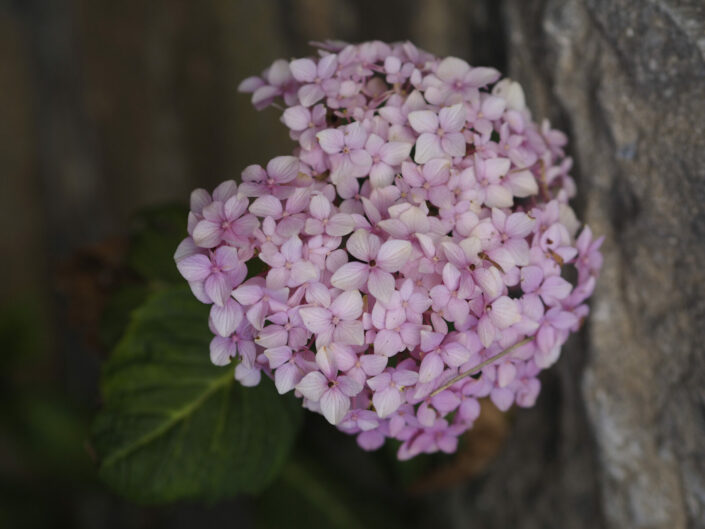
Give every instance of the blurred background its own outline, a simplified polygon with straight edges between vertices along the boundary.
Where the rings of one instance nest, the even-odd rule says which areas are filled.
[[[100,323],[110,297],[132,279],[124,263],[129,236],[144,219],[137,212],[166,203],[186,204],[190,190],[238,177],[243,167],[289,152],[292,146],[274,108],[257,113],[237,87],[241,80],[266,68],[274,59],[311,55],[310,40],[409,40],[434,54],[460,56],[475,65],[494,66],[523,83],[536,119],[548,118],[569,134],[579,189],[578,214],[607,237],[605,270],[588,330],[573,340],[559,365],[547,375],[538,407],[505,417],[491,414],[464,454],[406,480],[397,470],[379,478],[381,490],[368,489],[394,519],[426,527],[705,527],[705,361],[702,348],[705,310],[705,161],[704,157],[705,13],[698,1],[574,0],[393,0],[260,0],[256,2],[164,0],[115,2],[106,0],[0,0],[0,223],[0,345],[0,527],[284,527],[260,513],[286,507],[286,492],[263,499],[244,498],[214,505],[185,504],[143,508],[116,497],[98,482],[89,437],[90,421],[100,404],[99,372],[116,332]],[[349,446],[345,436],[320,437],[316,420],[307,418],[307,441]],[[357,504],[363,519],[371,499],[363,494]]]

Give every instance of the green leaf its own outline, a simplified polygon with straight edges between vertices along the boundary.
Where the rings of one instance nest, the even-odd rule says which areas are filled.
[[[219,368],[210,363],[208,345],[212,336],[207,327],[208,308],[196,301],[186,287],[161,290],[134,312],[131,323],[104,369],[102,384],[104,408],[94,422],[94,444],[100,460],[100,476],[114,489],[136,501],[154,503],[188,498],[213,500],[243,492],[255,493],[262,490],[275,478],[286,459],[300,424],[301,408],[293,399],[279,396],[267,379],[256,388],[244,388],[233,379],[233,366]]]
[[[143,210],[133,219],[131,228],[130,247],[128,257],[128,265],[146,279],[162,282],[173,283],[179,283],[183,281],[176,268],[173,258],[174,253],[178,245],[186,236],[186,226],[188,214],[188,208],[180,205],[166,205]]]

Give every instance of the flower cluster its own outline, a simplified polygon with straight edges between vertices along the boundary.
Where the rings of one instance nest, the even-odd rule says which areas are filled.
[[[540,388],[538,372],[556,362],[566,338],[582,324],[601,263],[600,239],[594,239],[588,227],[581,227],[568,203],[575,191],[562,133],[532,121],[520,86],[490,68],[472,67],[459,58],[438,59],[407,42],[391,45],[376,41],[354,45],[331,42],[320,44],[317,57],[275,62],[260,76],[244,80],[240,90],[251,93],[255,108],[284,107],[281,119],[298,145],[291,156],[277,156],[264,166],[252,165],[243,170],[240,184],[227,180],[211,193],[201,189],[192,193],[187,237],[175,252],[177,266],[199,300],[210,304],[211,360],[219,366],[235,361],[235,377],[244,385],[258,385],[262,372],[273,378],[279,394],[294,391],[308,409],[318,412],[342,431],[355,435],[363,449],[378,449],[388,437],[402,442],[397,455],[404,460],[420,453],[456,450],[459,435],[471,428],[480,411],[478,399],[489,397],[499,409],[533,406]]]

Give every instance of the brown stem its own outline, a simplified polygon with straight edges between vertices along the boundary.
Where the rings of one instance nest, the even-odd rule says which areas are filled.
[[[455,383],[464,378],[480,371],[485,367],[505,356],[519,347],[528,343],[534,339],[533,335],[524,339],[505,349],[499,353],[489,358],[465,372],[461,373],[439,388],[433,391],[429,396],[432,397],[447,389]]]

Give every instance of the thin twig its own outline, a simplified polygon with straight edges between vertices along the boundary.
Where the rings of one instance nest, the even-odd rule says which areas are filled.
[[[439,388],[433,391],[430,395],[432,397],[447,389],[455,383],[464,378],[478,372],[490,364],[510,353],[519,347],[528,343],[534,339],[534,337],[528,337],[505,349],[499,353],[489,358],[465,372],[461,373]]]

